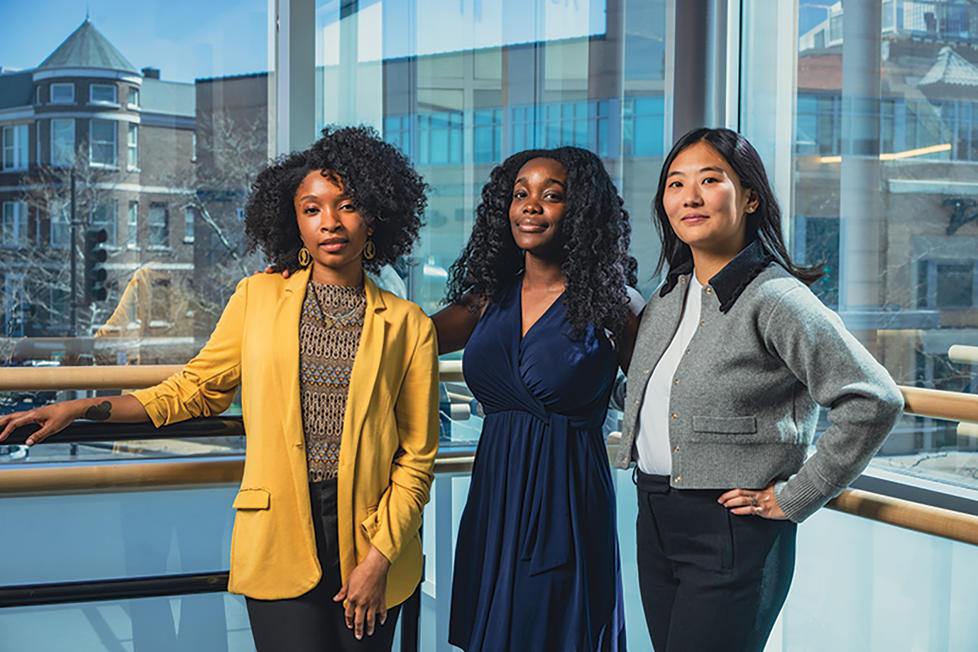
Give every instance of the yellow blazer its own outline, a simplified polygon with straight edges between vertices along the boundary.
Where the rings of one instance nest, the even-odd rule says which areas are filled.
[[[232,538],[229,591],[260,599],[291,599],[315,587],[321,578],[310,507],[305,446],[300,405],[298,337],[300,312],[310,272],[307,268],[284,280],[281,275],[261,274],[241,280],[203,350],[178,373],[154,387],[134,392],[156,426],[225,411],[240,385],[246,440],[246,455],[241,487],[232,507],[237,510]],[[404,601],[421,581],[422,553],[419,532],[423,507],[428,500],[438,436],[437,391],[437,346],[433,324],[418,306],[381,289],[365,279],[366,307],[364,325],[352,372],[343,428],[338,471],[338,517],[340,566],[343,581],[374,545],[390,562],[386,597],[389,608]]]

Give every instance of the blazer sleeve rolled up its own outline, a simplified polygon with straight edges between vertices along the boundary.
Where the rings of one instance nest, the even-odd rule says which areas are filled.
[[[220,414],[230,406],[240,383],[241,367],[242,337],[247,293],[247,286],[244,279],[238,285],[207,342],[200,352],[178,372],[159,384],[152,387],[132,392],[133,396],[141,403],[156,427],[196,417]]]
[[[424,324],[404,375],[395,404],[394,413],[399,442],[392,464],[389,486],[381,497],[376,511],[370,518],[373,522],[371,542],[389,561],[394,562],[400,554],[408,537],[416,536],[420,527],[424,506],[428,501],[438,443],[438,362],[437,341],[433,323],[425,317]]]

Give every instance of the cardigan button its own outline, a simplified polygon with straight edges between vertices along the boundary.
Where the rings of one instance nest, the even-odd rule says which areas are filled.
[[[672,413],[671,415],[671,419],[674,420],[675,420],[679,417],[678,416],[676,413]]]
[[[700,320],[699,326],[705,326],[705,321]]]
[[[676,483],[680,483],[681,481],[681,476],[677,476],[679,475],[675,476],[675,481]]]
[[[674,452],[679,452],[679,446],[677,445],[675,446],[674,447]]]
[[[673,383],[674,385],[678,385],[679,384],[679,380],[678,379],[674,379]]]
[[[685,351],[685,355],[689,355],[691,352],[690,348]]]
[[[707,294],[711,294],[712,292],[712,288],[708,286],[704,289]]]

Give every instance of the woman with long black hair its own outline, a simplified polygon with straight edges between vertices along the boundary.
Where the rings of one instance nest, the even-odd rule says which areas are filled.
[[[457,539],[449,642],[469,651],[532,650],[592,651],[624,649],[624,630],[615,518],[615,497],[601,429],[619,362],[628,359],[633,321],[628,285],[635,283],[635,261],[628,253],[630,226],[620,198],[600,159],[584,149],[567,147],[516,153],[494,169],[484,188],[471,238],[451,270],[447,299],[451,305],[433,316],[442,353],[465,347],[463,366],[466,381],[486,413]]]
[[[668,267],[666,280],[644,309],[628,374],[622,442],[616,464],[624,468],[637,461],[638,508],[637,531],[639,578],[648,627],[656,651],[761,651],[789,590],[795,559],[795,526],[844,489],[864,469],[902,412],[902,396],[887,372],[808,288],[820,272],[792,263],[781,233],[781,214],[757,152],[742,135],[726,129],[697,129],[682,136],[665,159],[654,201],[654,220],[662,241],[659,268]],[[805,459],[815,431],[819,405],[829,408],[830,427],[819,437],[814,454]]]

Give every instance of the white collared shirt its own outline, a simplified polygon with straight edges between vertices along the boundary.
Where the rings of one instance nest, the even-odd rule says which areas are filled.
[[[684,309],[677,331],[650,376],[639,413],[638,432],[635,442],[638,467],[644,474],[671,475],[672,466],[669,435],[669,408],[673,380],[680,361],[696,330],[700,319],[702,287],[693,272],[690,276],[690,281],[687,285]]]

